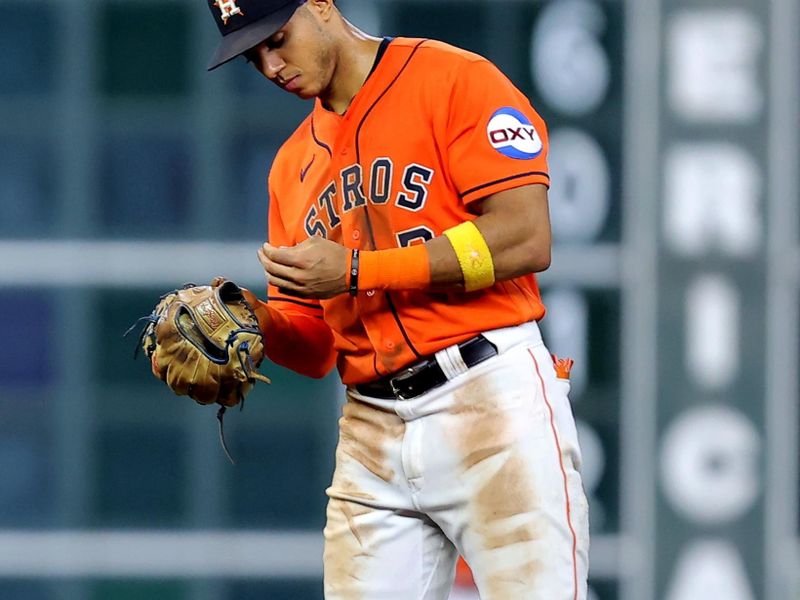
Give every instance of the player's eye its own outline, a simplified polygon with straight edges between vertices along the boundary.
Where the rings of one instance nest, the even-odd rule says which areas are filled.
[[[273,50],[279,48],[284,44],[285,39],[286,35],[281,32],[270,38],[266,42],[268,49]]]

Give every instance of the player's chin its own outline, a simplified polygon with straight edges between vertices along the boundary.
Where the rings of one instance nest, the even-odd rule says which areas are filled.
[[[289,89],[282,86],[283,91],[296,96],[304,100],[310,99],[316,97],[317,94],[314,93],[305,88]]]
[[[293,93],[303,100],[311,99],[317,97],[319,94],[313,90],[304,87],[296,90]]]
[[[295,81],[296,87],[291,86],[287,87],[287,91],[291,92],[300,98],[305,100],[315,98],[320,95],[321,91],[320,87],[312,80],[307,80],[312,78],[298,77]]]

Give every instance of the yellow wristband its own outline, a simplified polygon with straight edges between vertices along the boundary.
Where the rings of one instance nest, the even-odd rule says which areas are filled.
[[[450,242],[455,252],[462,270],[465,288],[468,292],[482,289],[492,286],[496,280],[492,255],[485,240],[480,231],[474,223],[468,221],[443,232]]]

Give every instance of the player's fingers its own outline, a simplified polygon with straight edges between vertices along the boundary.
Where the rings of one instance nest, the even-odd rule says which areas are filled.
[[[267,257],[266,253],[259,249],[258,258],[268,276],[277,276],[290,281],[296,281],[299,274],[298,269],[274,261]]]
[[[270,261],[263,247],[263,246],[258,249],[257,256],[262,265],[266,265],[266,263]]]
[[[276,287],[283,293],[291,293],[291,295],[297,295],[300,291],[300,286],[294,282],[275,275],[268,275],[268,281],[269,285]]]
[[[293,282],[273,277],[269,277],[269,284],[276,287],[283,295],[301,298],[310,298],[309,291]]]
[[[269,260],[266,256],[263,250],[263,248],[259,248],[257,255],[258,259],[262,266],[266,269],[266,265],[269,261]]]
[[[261,250],[266,258],[275,263],[290,266],[299,267],[301,260],[296,249],[292,247],[285,247],[277,248],[272,246],[268,243],[263,243]]]
[[[274,260],[262,247],[258,252],[258,258],[265,270],[271,273],[282,274],[291,277],[292,269],[296,274],[299,270],[296,265],[286,263],[279,260]]]
[[[274,278],[290,282],[297,286],[302,285],[303,281],[303,273],[296,268],[287,266],[268,261],[264,264],[264,268],[271,282]]]

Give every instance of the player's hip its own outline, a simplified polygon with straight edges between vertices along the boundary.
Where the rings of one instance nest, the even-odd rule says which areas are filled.
[[[444,348],[434,355],[375,381],[348,387],[348,397],[397,414],[407,420],[434,413],[452,410],[457,404],[479,399],[487,403],[526,398],[544,383],[548,387],[554,385],[556,379],[548,351],[544,345],[537,323],[532,321],[520,325],[487,331],[462,343]],[[565,393],[569,389],[562,387],[552,393]]]

